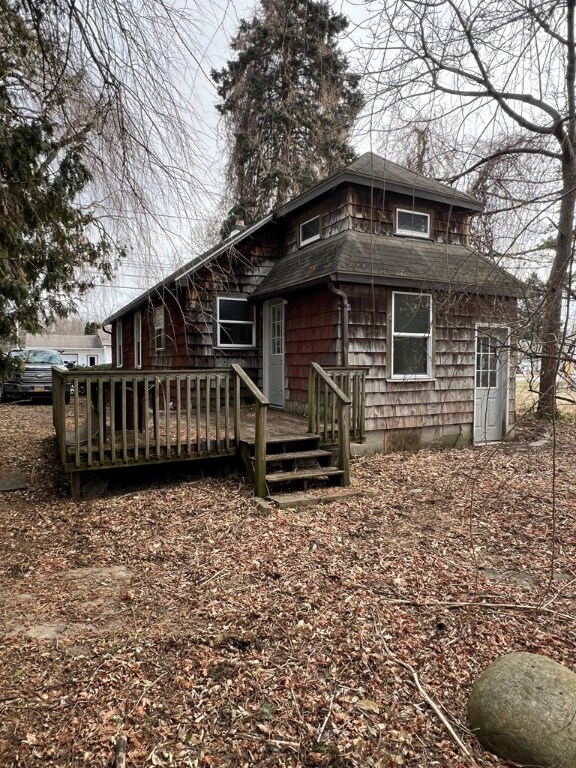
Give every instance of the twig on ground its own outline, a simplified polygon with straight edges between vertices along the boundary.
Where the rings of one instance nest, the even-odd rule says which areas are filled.
[[[393,655],[377,626],[374,619],[374,630],[388,658],[390,663],[400,666],[409,671],[413,679],[414,684],[422,697],[441,721],[456,744],[467,759],[472,760],[472,754],[468,748],[457,734],[445,715],[423,687],[415,670],[410,664],[400,659]]]
[[[115,759],[114,768],[125,768],[126,764],[127,738],[126,734],[119,734],[116,740]]]
[[[557,617],[572,621],[576,621],[576,616],[571,614],[560,612],[539,604],[494,603],[488,603],[473,601],[422,601],[409,599],[389,598],[376,592],[376,594],[388,603],[399,605],[410,605],[423,608],[434,607],[457,608],[474,607],[479,608],[530,611],[536,612],[540,611],[552,614]]]
[[[322,724],[318,730],[316,738],[317,743],[320,743],[322,736],[330,717],[334,700],[335,694],[332,694],[328,707],[328,711],[324,720]]]

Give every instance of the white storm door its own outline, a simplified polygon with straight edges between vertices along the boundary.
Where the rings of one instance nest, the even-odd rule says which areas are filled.
[[[264,391],[272,406],[284,407],[284,371],[285,301],[281,299],[274,299],[265,303],[264,312],[264,352],[263,369]]]
[[[508,352],[505,344],[507,335],[506,331],[501,329],[484,329],[478,328],[476,339],[476,373],[474,436],[474,442],[490,442],[502,439],[505,433],[506,425],[508,385],[507,387]]]

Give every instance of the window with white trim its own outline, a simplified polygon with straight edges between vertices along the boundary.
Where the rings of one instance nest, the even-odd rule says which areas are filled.
[[[217,346],[226,348],[255,347],[255,315],[254,306],[249,304],[246,298],[217,297]]]
[[[432,300],[431,294],[425,294],[401,292],[392,292],[392,341],[390,358],[391,362],[391,378],[430,378],[432,374]]]
[[[134,318],[134,364],[136,369],[140,369],[142,366],[142,320],[141,311],[135,313]]]
[[[120,319],[116,321],[115,335],[116,345],[116,367],[121,368],[123,365],[123,337],[122,320]]]
[[[300,247],[320,239],[321,235],[320,216],[317,216],[300,224]]]
[[[164,306],[163,305],[154,308],[154,348],[155,352],[159,352],[165,350],[165,321]]]
[[[397,208],[396,211],[396,226],[395,230],[397,234],[416,237],[430,238],[430,215],[426,213]]]

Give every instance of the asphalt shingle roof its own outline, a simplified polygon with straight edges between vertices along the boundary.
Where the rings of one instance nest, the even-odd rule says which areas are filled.
[[[467,246],[449,245],[411,238],[369,234],[349,230],[344,233],[310,245],[278,261],[253,294],[257,296],[271,295],[333,279],[348,282],[372,282],[397,286],[435,288],[449,288],[476,293],[517,296],[522,293],[522,284],[504,269]]]
[[[442,199],[449,198],[456,204],[470,205],[476,208],[481,208],[480,204],[475,198],[452,187],[417,173],[371,152],[366,152],[345,169],[350,173],[355,173],[365,178],[373,178],[391,186],[402,186],[416,194],[424,192],[432,196],[437,196]]]
[[[476,211],[481,210],[482,206],[480,202],[471,196],[448,185],[419,174],[371,152],[366,152],[350,164],[277,210],[275,216],[283,216],[309,203],[320,195],[330,192],[333,188],[342,183],[350,182],[432,201]]]
[[[102,349],[103,345],[99,335],[81,335],[55,334],[47,333],[38,335],[26,334],[26,347],[45,347],[58,350],[65,349]]]
[[[116,311],[103,321],[104,325],[135,309],[152,296],[161,293],[163,289],[185,278],[227,250],[254,236],[269,223],[280,221],[284,216],[309,204],[321,196],[330,192],[337,186],[344,183],[359,184],[445,204],[459,207],[472,211],[481,210],[481,204],[472,197],[448,185],[426,177],[371,152],[366,152],[350,164],[316,185],[309,190],[227,240],[218,244],[201,255],[194,258],[133,300]]]

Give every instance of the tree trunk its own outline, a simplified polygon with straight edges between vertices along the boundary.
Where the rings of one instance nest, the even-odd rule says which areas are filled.
[[[552,419],[556,412],[556,380],[560,363],[562,339],[562,302],[569,269],[573,257],[572,242],[573,236],[574,216],[576,205],[576,158],[570,156],[562,161],[563,193],[560,208],[556,252],[546,287],[546,295],[542,309],[544,320],[542,340],[540,385],[537,412],[539,418]]]

